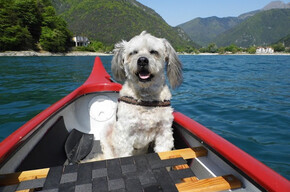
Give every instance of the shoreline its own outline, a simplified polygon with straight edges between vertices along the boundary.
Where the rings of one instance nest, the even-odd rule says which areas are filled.
[[[7,57],[16,56],[24,56],[22,57],[29,56],[27,57],[32,56],[109,56],[113,54],[109,54],[100,52],[89,52],[75,51],[64,53],[57,53],[45,52],[27,51],[7,51],[5,52],[0,52],[0,56],[9,56]]]
[[[109,53],[95,52],[90,52],[74,51],[66,53],[56,53],[46,52],[26,51],[7,51],[5,52],[0,52],[0,57],[3,56],[11,57],[18,56],[22,57],[29,56],[27,57],[36,56],[109,56],[114,55]],[[282,53],[262,54],[251,54],[243,52],[241,53],[234,53],[236,54],[228,53],[224,54],[214,53],[201,53],[197,54],[183,53],[177,53],[180,55],[203,55],[207,56],[216,55],[262,55],[260,56],[266,55],[273,56],[280,55],[284,55],[289,56],[290,54],[290,53]]]
[[[267,54],[253,54],[242,52],[238,53],[240,52],[236,53],[233,53],[235,54],[231,53],[220,54],[218,53],[200,53],[196,54],[186,53],[177,53],[180,55],[200,55],[209,56],[224,55],[238,55],[236,56],[241,55],[241,56],[244,55],[249,55],[249,56],[253,55],[253,56],[255,55],[260,56],[258,55],[262,56],[266,56],[267,55],[272,56],[283,55],[287,56],[288,55],[289,57],[290,53],[279,53],[275,52],[277,53]]]

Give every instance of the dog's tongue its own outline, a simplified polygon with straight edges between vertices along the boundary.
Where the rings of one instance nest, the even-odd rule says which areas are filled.
[[[139,75],[140,78],[144,80],[148,79],[150,77],[150,73],[146,72],[140,72]]]

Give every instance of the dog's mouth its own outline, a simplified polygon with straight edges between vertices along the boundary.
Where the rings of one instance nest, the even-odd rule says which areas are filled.
[[[150,81],[154,76],[147,70],[145,69],[143,69],[136,73],[137,77],[138,75],[139,81],[144,82]]]

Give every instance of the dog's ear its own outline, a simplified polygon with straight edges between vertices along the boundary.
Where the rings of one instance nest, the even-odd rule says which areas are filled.
[[[165,54],[166,58],[165,59],[167,63],[167,74],[169,81],[170,84],[173,89],[177,88],[182,82],[183,81],[182,70],[182,65],[180,61],[176,52],[169,42],[165,39],[163,39],[163,42],[165,46],[166,50]]]
[[[126,42],[127,41],[123,41],[116,44],[114,50],[113,49],[114,55],[111,64],[111,70],[113,74],[113,77],[118,81],[125,81],[126,77],[124,69],[124,60],[123,56]]]

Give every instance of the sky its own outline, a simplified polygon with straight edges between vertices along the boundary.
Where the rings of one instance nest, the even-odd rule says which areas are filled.
[[[200,17],[204,18],[205,17],[216,16],[221,17],[234,16],[238,16],[241,14],[252,11],[257,10],[262,8],[272,1],[275,0],[136,0],[154,10],[171,26],[176,26],[183,23],[191,20],[195,18]],[[289,4],[290,0],[281,0]]]

